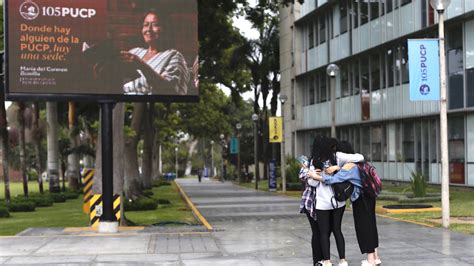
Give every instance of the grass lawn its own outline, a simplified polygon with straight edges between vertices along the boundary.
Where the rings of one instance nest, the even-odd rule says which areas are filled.
[[[23,183],[21,182],[10,182],[10,193],[12,198],[16,196],[17,195],[23,195]],[[37,181],[29,181],[28,184],[28,191],[31,192],[39,192],[39,186]],[[0,183],[0,199],[4,199],[5,195],[5,188],[3,180]],[[49,183],[44,181],[43,186],[44,191],[49,191]]]
[[[461,188],[450,186],[450,217],[474,217],[474,190],[470,188]],[[392,214],[385,214],[388,216],[404,220],[419,222],[439,227],[442,226],[429,220],[434,219],[441,219],[441,211],[436,212],[414,213]],[[408,184],[403,184],[399,186],[396,186],[389,182],[383,182],[383,191],[401,192],[405,191],[410,192],[411,190]],[[471,234],[474,234],[474,224],[455,224],[451,222],[450,229],[454,231]],[[397,204],[397,201],[377,201],[377,206],[379,207],[390,204]],[[427,192],[440,192],[440,186],[429,185]],[[422,204],[429,204],[434,206],[432,207],[441,207],[441,202],[430,202]]]
[[[146,211],[130,211],[125,213],[126,218],[137,225],[150,225],[160,223],[173,223],[200,224],[195,218],[192,212],[182,199],[174,182],[173,181],[171,186],[166,186],[154,187],[152,190],[155,195],[151,196],[155,199],[166,199],[170,201],[170,205],[159,205],[156,210]]]
[[[36,208],[36,212],[11,212],[9,218],[0,218],[0,235],[14,235],[30,227],[84,227],[88,226],[88,216],[82,212],[82,194],[76,200],[69,200],[64,203],[55,203],[50,207]],[[172,222],[192,224],[197,224],[198,222],[182,199],[173,182],[173,186],[163,186],[153,189],[155,199],[167,199],[171,201],[170,205],[160,205],[157,210],[138,212],[126,212],[125,215],[129,220],[138,225],[148,225],[163,222]],[[12,197],[23,194],[22,183],[10,183]],[[35,181],[29,182],[29,189],[31,192],[38,191],[38,187]],[[4,188],[3,183],[0,183],[0,201],[4,201]]]

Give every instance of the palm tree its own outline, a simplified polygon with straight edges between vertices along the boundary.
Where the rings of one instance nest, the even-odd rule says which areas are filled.
[[[5,199],[8,205],[10,202],[10,197],[9,174],[9,168],[8,155],[9,151],[8,138],[7,124],[5,104],[5,100],[3,90],[4,92],[4,82],[3,78],[4,76],[3,71],[0,75],[0,85],[2,88],[2,93],[0,93],[0,138],[1,136],[0,148],[2,152],[2,161],[4,181],[5,195]],[[0,60],[3,66],[3,50],[0,54]]]
[[[59,173],[60,169],[59,164],[59,156],[58,129],[59,127],[57,113],[57,102],[47,102],[46,104],[47,130],[47,160],[49,183],[49,189],[51,193],[60,193]]]
[[[36,102],[32,104],[32,109],[33,117],[32,115],[33,125],[33,143],[35,151],[36,163],[35,161],[36,166],[36,170],[38,174],[38,180],[39,190],[42,195],[43,191],[43,182],[42,177],[41,158],[40,154],[41,154],[40,148],[41,136],[42,136],[41,131],[39,125],[39,104]]]
[[[28,182],[26,170],[26,160],[25,156],[26,152],[25,143],[25,104],[24,102],[18,102],[18,115],[17,115],[19,127],[19,142],[20,150],[19,148],[20,166],[20,172],[22,177],[23,185],[24,196],[28,198]]]

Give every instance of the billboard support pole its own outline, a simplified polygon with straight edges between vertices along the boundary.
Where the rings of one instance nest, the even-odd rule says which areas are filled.
[[[101,215],[98,230],[101,233],[114,233],[118,232],[118,224],[113,211],[113,127],[112,123],[113,119],[113,110],[115,103],[113,102],[100,102],[101,114],[101,122],[102,168],[102,186],[103,208],[103,214]]]

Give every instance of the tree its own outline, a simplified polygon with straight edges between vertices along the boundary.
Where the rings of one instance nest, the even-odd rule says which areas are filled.
[[[58,132],[59,128],[57,108],[57,102],[47,102],[46,104],[47,130],[47,164],[48,168],[49,188],[50,193],[56,193],[60,192],[59,175],[60,168],[59,165],[59,139]]]
[[[26,160],[25,155],[26,157],[25,130],[25,103],[23,102],[18,102],[18,114],[17,116],[19,128],[19,146],[20,168],[20,173],[22,177],[23,184],[23,188],[24,196],[28,198],[28,183],[26,165]]]
[[[80,177],[79,166],[79,157],[76,149],[78,146],[78,139],[77,141],[78,130],[76,124],[76,104],[73,102],[68,102],[68,124],[69,142],[69,146],[70,152],[67,156],[67,170],[65,176],[69,182],[69,188],[75,190],[79,190],[79,181]]]
[[[36,101],[32,105],[32,138],[33,144],[35,151],[35,163],[36,171],[38,174],[38,179],[39,191],[42,195],[44,191],[43,186],[42,172],[41,159],[41,143],[42,133],[39,125],[40,115],[39,109],[39,105]]]

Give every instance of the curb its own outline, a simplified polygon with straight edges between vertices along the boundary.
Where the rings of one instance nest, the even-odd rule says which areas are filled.
[[[205,218],[196,207],[191,200],[187,195],[183,189],[181,187],[176,181],[174,181],[182,197],[191,209],[193,213],[198,219],[206,228],[206,229],[210,231],[214,229],[213,228],[212,226]]]

